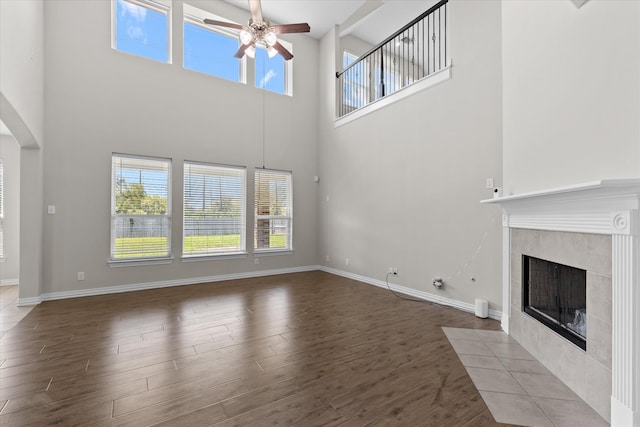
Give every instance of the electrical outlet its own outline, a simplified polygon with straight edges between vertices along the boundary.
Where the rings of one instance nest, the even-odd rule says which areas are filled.
[[[78,272],[77,275],[77,280],[80,281],[84,281],[85,279],[85,273],[83,272]]]
[[[345,261],[346,266],[349,266],[350,264],[350,259],[348,258],[346,258]]]
[[[257,265],[258,265],[260,261],[259,258],[254,258],[254,264]]]
[[[330,256],[328,255],[326,255],[326,262],[330,262]]]
[[[389,267],[388,272],[390,274],[394,275],[398,275],[398,269],[395,267]]]

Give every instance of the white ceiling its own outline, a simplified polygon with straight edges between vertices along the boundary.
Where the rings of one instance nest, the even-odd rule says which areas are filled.
[[[262,0],[262,8],[265,19],[280,24],[307,22],[311,28],[310,36],[319,39],[324,36],[333,25],[344,23],[353,14],[367,2],[379,7],[351,31],[351,34],[373,44],[379,43],[436,3],[436,0]],[[224,0],[227,2],[244,9],[248,10],[248,0]]]

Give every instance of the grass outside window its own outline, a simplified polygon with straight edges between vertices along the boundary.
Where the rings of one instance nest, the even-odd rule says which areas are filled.
[[[138,237],[136,238],[116,238],[115,245],[115,258],[119,259],[149,257],[158,257],[166,254],[166,246],[167,242],[166,237]],[[228,235],[200,236],[188,236],[184,237],[184,255],[207,255],[207,251],[211,254],[222,249],[233,247],[238,247],[240,240],[240,234],[230,234]],[[273,248],[286,247],[286,234],[270,234],[270,246]],[[128,248],[136,248],[135,254],[126,250]]]

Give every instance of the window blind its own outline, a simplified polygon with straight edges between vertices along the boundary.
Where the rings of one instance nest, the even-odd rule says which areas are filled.
[[[258,252],[272,250],[292,250],[292,222],[293,218],[292,205],[292,172],[261,169],[255,169],[255,216],[254,239],[254,249]]]
[[[227,166],[189,162],[185,162],[184,167],[183,240],[183,256],[200,256],[245,253],[246,248],[246,169],[242,167]]]
[[[139,258],[161,258],[170,256],[171,217],[170,192],[170,180],[171,160],[147,157],[112,154],[112,197],[111,220],[111,260]]]

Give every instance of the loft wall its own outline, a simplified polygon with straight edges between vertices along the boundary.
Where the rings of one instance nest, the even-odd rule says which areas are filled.
[[[519,193],[587,182],[601,179],[640,178],[640,2],[623,0],[589,1],[578,10],[571,1],[530,1],[502,1],[503,50],[504,176],[506,194]]]
[[[173,1],[173,64],[165,64],[116,51],[111,48],[111,5],[109,0],[50,0],[45,3],[46,77],[46,102],[45,205],[56,205],[57,214],[45,217],[44,293],[73,292],[98,288],[264,271],[314,265],[317,259],[316,204],[316,185],[312,177],[318,174],[316,161],[317,129],[317,41],[304,35],[283,37],[294,43],[294,97],[289,97],[256,90],[250,75],[246,86],[182,68],[182,1]],[[186,263],[180,262],[182,210],[182,161],[187,160],[247,166],[248,175],[248,236],[252,236],[253,169],[262,165],[262,119],[265,118],[266,167],[293,171],[294,211],[294,254],[263,257],[256,266],[253,258]],[[166,157],[173,159],[172,264],[164,265],[109,268],[111,152]],[[223,2],[191,1],[191,5],[243,22],[249,13]],[[86,281],[77,281],[78,271],[85,272]]]
[[[319,261],[328,268],[377,280],[384,280],[388,267],[397,267],[400,275],[391,282],[402,286],[471,304],[477,296],[488,299],[492,310],[501,310],[501,224],[499,208],[480,205],[479,200],[493,197],[491,191],[485,188],[486,178],[493,177],[500,185],[502,173],[501,120],[502,110],[501,77],[501,2],[487,1],[453,1],[449,4],[450,26],[450,49],[453,62],[452,79],[339,127],[335,128],[335,63],[333,50],[336,43],[335,30],[321,40],[320,119],[319,160],[321,177],[319,198],[320,218]],[[436,292],[431,283],[435,275],[446,279],[445,289]]]

